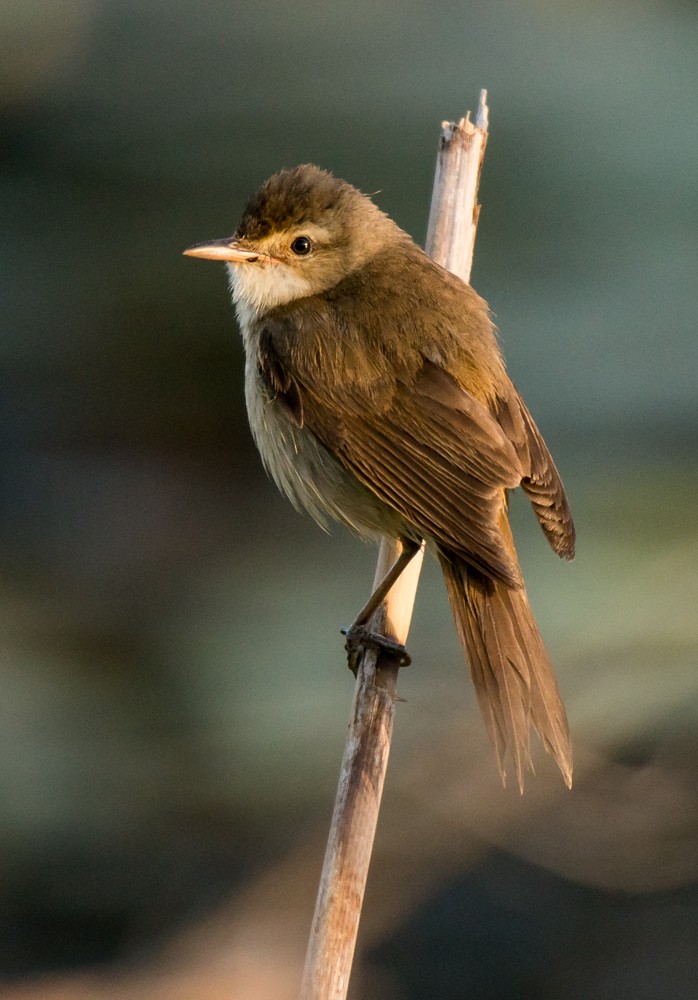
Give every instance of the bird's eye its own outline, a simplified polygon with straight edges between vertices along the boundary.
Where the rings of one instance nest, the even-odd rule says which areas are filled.
[[[299,256],[303,256],[309,254],[312,248],[312,244],[309,238],[305,236],[298,236],[291,242],[291,249],[293,253]]]

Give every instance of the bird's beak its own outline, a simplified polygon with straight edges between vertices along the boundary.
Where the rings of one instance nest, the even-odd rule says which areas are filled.
[[[229,237],[224,239],[209,241],[192,246],[183,251],[184,255],[213,260],[225,261],[235,263],[273,262],[273,258],[263,253],[243,249],[236,240]]]

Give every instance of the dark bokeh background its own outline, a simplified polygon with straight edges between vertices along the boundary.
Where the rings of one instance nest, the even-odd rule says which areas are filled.
[[[410,644],[416,665],[403,676],[396,737],[354,986],[355,997],[694,998],[698,912],[698,694],[696,378],[698,16],[683,2],[367,2],[25,0],[1,5],[0,370],[2,697],[0,701],[0,971],[8,997],[95,997],[294,997],[352,692],[337,636],[371,585],[374,552],[338,532],[329,538],[294,513],[265,479],[247,430],[242,393],[242,356],[222,268],[180,257],[185,245],[231,232],[248,194],[276,168],[314,160],[365,189],[420,241],[425,230],[440,120],[460,116],[488,86],[492,114],[473,282],[495,309],[510,369],[558,458],[578,520],[579,557],[571,566],[557,564],[521,503],[513,511],[530,591],[569,706],[578,759],[576,791],[566,794],[543,753],[525,798],[500,789],[435,568],[425,570]]]

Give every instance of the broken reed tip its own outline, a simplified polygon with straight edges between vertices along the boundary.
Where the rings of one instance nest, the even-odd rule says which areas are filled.
[[[449,142],[453,137],[456,131],[463,130],[469,134],[472,134],[477,129],[483,132],[487,132],[489,123],[489,108],[487,104],[488,90],[483,88],[480,92],[478,107],[474,123],[472,122],[470,109],[457,122],[451,121],[442,121],[441,125],[442,131],[442,141]]]

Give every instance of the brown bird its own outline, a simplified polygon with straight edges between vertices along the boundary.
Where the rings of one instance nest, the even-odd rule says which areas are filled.
[[[507,516],[507,490],[522,486],[555,553],[569,559],[574,555],[574,526],[558,471],[537,427],[506,372],[487,305],[471,287],[431,260],[389,217],[353,186],[314,166],[304,165],[273,175],[250,200],[234,236],[190,247],[185,254],[226,262],[246,355],[246,401],[251,428],[265,466],[285,494],[323,526],[333,517],[365,539],[400,538],[405,549],[389,580],[397,577],[423,540],[436,552],[442,568],[456,624],[503,779],[506,754],[512,755],[520,788],[525,768],[531,766],[529,730],[532,723],[570,786],[572,761],[568,724],[553,669],[528,602]],[[388,589],[388,580],[348,631],[350,644],[383,640],[366,635],[366,622]],[[407,663],[403,648],[386,637],[385,646]]]

